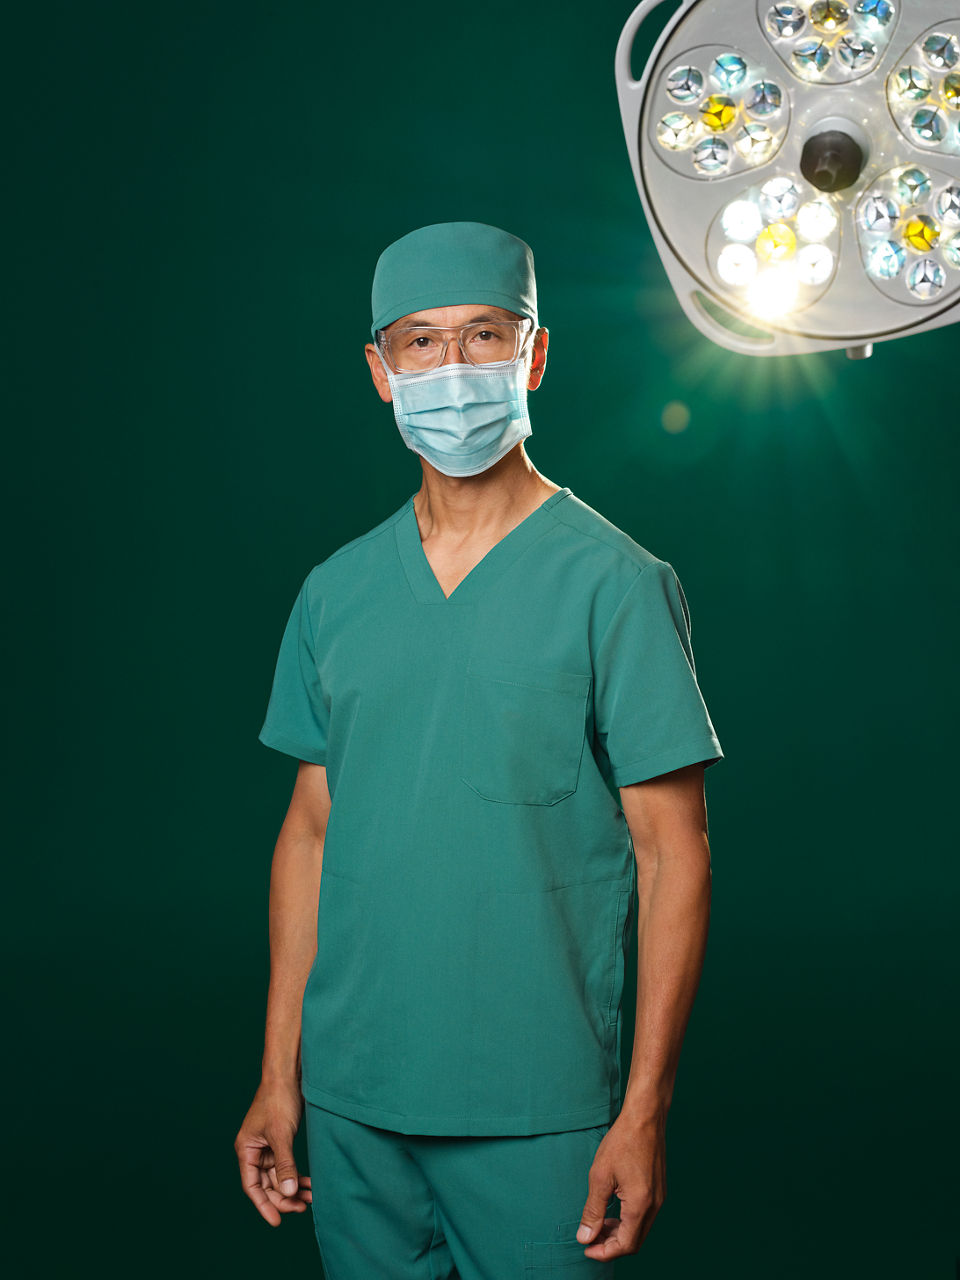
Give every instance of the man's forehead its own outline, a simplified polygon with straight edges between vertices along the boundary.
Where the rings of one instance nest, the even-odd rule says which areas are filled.
[[[457,304],[448,306],[420,310],[401,317],[387,326],[387,330],[418,325],[442,327],[455,326],[488,320],[499,319],[503,320],[521,319],[519,315],[506,309],[488,304]]]

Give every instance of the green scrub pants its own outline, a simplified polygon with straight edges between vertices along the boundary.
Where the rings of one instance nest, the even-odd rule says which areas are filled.
[[[313,1219],[325,1280],[575,1280],[614,1276],[615,1263],[587,1258],[575,1238],[588,1189],[588,1171],[608,1125],[528,1136],[477,1137],[409,1135],[356,1122],[307,1102],[305,1108]],[[618,1216],[618,1200],[612,1196],[605,1216]]]

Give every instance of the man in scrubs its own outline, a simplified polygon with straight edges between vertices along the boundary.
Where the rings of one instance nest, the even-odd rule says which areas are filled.
[[[711,871],[702,773],[723,756],[696,680],[686,599],[673,568],[535,468],[524,447],[531,430],[526,397],[544,378],[549,334],[539,325],[532,253],[523,241],[485,224],[459,222],[422,227],[387,247],[376,266],[371,341],[364,349],[374,384],[422,468],[422,486],[379,525],[333,551],[307,573],[286,623],[260,741],[299,760],[295,786],[273,855],[270,896],[271,971],[261,1083],[235,1141],[244,1189],[269,1224],[310,1206],[326,1280],[523,1280],[612,1274],[616,1258],[638,1251],[665,1196],[665,1127],[682,1042],[704,959]],[[625,957],[638,937],[636,1029],[629,1076],[622,1082],[619,1065]],[[296,1169],[292,1139],[305,1112],[311,1178]]]

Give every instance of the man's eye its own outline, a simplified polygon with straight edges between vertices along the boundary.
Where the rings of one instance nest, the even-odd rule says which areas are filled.
[[[474,333],[471,340],[487,343],[493,341],[498,341],[501,337],[500,333],[491,329],[484,329]]]

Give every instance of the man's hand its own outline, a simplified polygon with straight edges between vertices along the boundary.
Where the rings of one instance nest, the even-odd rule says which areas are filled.
[[[298,1174],[293,1156],[293,1142],[302,1114],[303,1102],[298,1083],[287,1085],[261,1084],[234,1142],[244,1192],[253,1202],[261,1216],[272,1226],[280,1225],[283,1213],[305,1211],[312,1200],[311,1176]]]
[[[665,1166],[665,1113],[643,1121],[634,1121],[622,1112],[601,1142],[588,1175],[589,1189],[577,1238],[582,1244],[592,1241],[584,1251],[587,1257],[603,1261],[638,1252],[665,1198],[666,1187]],[[615,1194],[621,1202],[621,1217],[604,1218],[608,1200]]]

